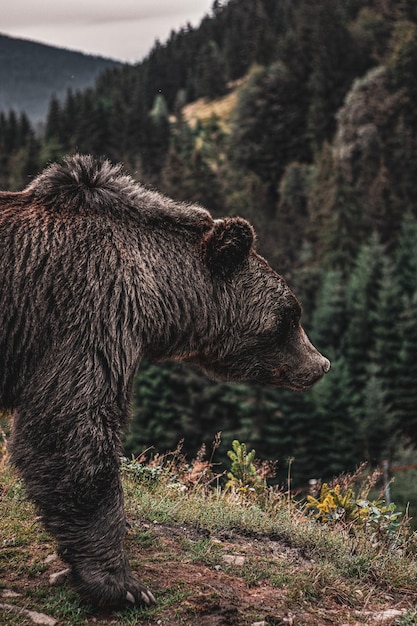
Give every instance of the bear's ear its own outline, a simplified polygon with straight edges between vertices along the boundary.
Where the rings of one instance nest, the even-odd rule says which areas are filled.
[[[208,266],[212,273],[224,277],[228,275],[241,265],[248,257],[255,238],[254,231],[251,225],[245,220],[241,218],[226,218],[222,220],[215,220],[213,229],[206,235],[203,243],[205,258]]]

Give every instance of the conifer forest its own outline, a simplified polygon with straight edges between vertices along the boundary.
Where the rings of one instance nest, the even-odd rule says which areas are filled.
[[[303,324],[316,347],[332,361],[332,370],[319,384],[304,394],[246,385],[213,383],[197,371],[178,364],[144,363],[136,377],[131,430],[125,442],[127,456],[152,447],[160,452],[174,449],[182,439],[185,454],[195,456],[203,442],[209,449],[217,431],[223,440],[214,461],[223,462],[234,438],[256,449],[257,457],[277,461],[277,479],[284,484],[291,458],[293,485],[304,486],[310,478],[328,479],[367,460],[372,468],[385,460],[394,463],[417,460],[417,239],[417,7],[416,0],[215,0],[211,11],[196,28],[187,25],[162,44],[158,41],[142,63],[104,71],[92,89],[67,93],[65,101],[52,98],[42,134],[33,128],[26,117],[11,111],[0,115],[0,188],[19,190],[50,161],[77,150],[121,161],[134,178],[174,198],[204,205],[216,216],[239,215],[251,220],[257,231],[257,249],[288,282],[303,304]],[[224,101],[232,92],[237,95],[227,112],[193,120],[187,112],[196,100]]]

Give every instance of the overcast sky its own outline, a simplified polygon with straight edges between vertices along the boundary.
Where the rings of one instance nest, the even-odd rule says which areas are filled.
[[[139,61],[149,52],[157,38],[164,43],[172,30],[177,30],[188,22],[197,26],[205,14],[209,14],[214,0],[0,0],[0,33],[16,37],[30,39],[39,42],[130,62]]]

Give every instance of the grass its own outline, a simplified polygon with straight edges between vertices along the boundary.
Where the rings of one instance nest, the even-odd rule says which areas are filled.
[[[213,100],[208,100],[205,98],[201,98],[185,106],[183,110],[184,117],[189,124],[193,126],[199,121],[206,122],[214,116],[220,120],[222,126],[225,131],[229,130],[232,117],[236,109],[241,89],[247,82],[251,75],[259,69],[255,64],[245,77],[231,84],[229,92],[223,96]]]
[[[363,530],[341,524],[322,524],[284,496],[267,488],[261,497],[212,487],[215,482],[208,466],[190,482],[179,458],[165,470],[135,471],[135,463],[125,463],[123,474],[127,514],[131,524],[126,547],[132,565],[157,596],[158,604],[150,609],[130,609],[105,615],[82,603],[68,585],[53,586],[49,585],[49,575],[65,566],[58,558],[51,558],[55,545],[39,524],[32,506],[26,499],[22,484],[6,464],[0,467],[0,604],[17,606],[53,617],[60,626],[159,624],[181,625],[206,624],[226,624],[243,626],[258,621],[271,625],[293,620],[292,624],[322,624],[377,623],[377,617],[383,610],[396,609],[398,613],[387,623],[400,625],[417,624],[417,578],[416,537],[403,526],[395,537],[375,545]],[[6,610],[0,608],[0,623],[5,626],[34,624],[27,616]]]

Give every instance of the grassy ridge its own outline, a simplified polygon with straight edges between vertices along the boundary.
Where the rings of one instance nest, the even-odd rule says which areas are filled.
[[[5,626],[34,624],[28,613],[17,613],[18,607],[44,614],[61,626],[86,626],[110,624],[125,626],[136,624],[205,625],[247,625],[260,622],[271,625],[289,623],[301,625],[382,623],[407,625],[417,623],[417,579],[416,538],[402,528],[396,539],[373,544],[365,534],[345,525],[322,525],[282,495],[267,489],[261,497],[211,487],[206,464],[198,476],[193,467],[175,473],[172,465],[158,473],[153,470],[137,472],[133,463],[124,466],[123,474],[128,518],[131,524],[126,548],[134,568],[157,595],[158,605],[151,609],[131,609],[112,614],[97,613],[93,608],[82,603],[67,584],[51,585],[48,577],[66,566],[55,556],[53,540],[40,527],[31,504],[27,501],[21,483],[5,463],[1,469],[0,486],[1,547],[0,552],[0,623]]]

